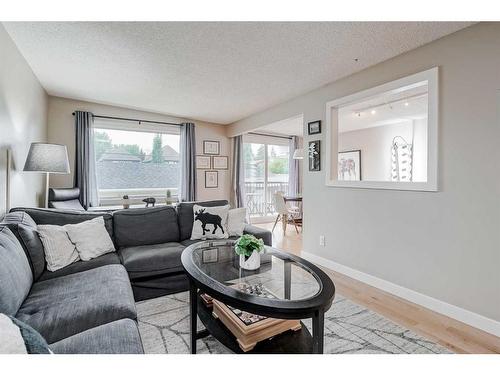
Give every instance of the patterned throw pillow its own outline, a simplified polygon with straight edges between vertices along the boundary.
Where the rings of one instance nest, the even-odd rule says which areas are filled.
[[[45,256],[47,263],[47,269],[52,272],[65,267],[79,260],[80,258],[75,246],[71,241],[64,226],[50,225],[38,225],[37,229],[39,236],[44,248]]]
[[[229,205],[213,207],[205,207],[195,204],[193,207],[194,219],[191,240],[204,239],[224,239],[229,237],[227,229],[227,222],[229,209]]]
[[[48,354],[52,353],[45,339],[34,329],[25,323],[20,321],[15,318],[0,313],[0,332],[2,333],[0,336],[0,354]]]

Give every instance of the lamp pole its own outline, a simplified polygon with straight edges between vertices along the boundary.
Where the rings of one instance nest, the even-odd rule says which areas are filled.
[[[48,172],[46,172],[46,178],[45,197],[45,208],[48,208],[49,196],[49,178],[50,173]]]

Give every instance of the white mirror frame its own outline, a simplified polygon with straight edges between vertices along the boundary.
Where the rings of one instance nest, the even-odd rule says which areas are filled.
[[[439,107],[438,98],[438,66],[434,68],[396,80],[350,95],[326,103],[326,153],[325,157],[326,185],[331,187],[381,189],[428,191],[438,191],[438,111]],[[335,157],[335,162],[332,164],[332,155],[338,155],[338,117],[336,113],[340,107],[387,92],[400,89],[402,87],[423,81],[428,81],[428,133],[427,144],[428,148],[427,159],[427,182],[403,182],[381,181],[346,181],[338,180],[337,171],[337,157]],[[335,135],[335,141],[332,140],[332,135]]]

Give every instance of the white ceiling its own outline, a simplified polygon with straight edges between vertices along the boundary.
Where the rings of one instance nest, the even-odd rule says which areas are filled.
[[[454,32],[471,24],[463,22],[272,22],[204,22],[106,22],[102,23],[84,22],[32,22],[12,23],[3,24],[48,93],[53,95],[141,109],[182,117],[228,124],[375,64]]]

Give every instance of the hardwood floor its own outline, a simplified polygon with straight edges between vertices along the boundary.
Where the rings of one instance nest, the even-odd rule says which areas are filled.
[[[405,300],[329,269],[322,267],[335,283],[337,292],[353,301],[370,309],[399,324],[441,344],[456,353],[500,353],[500,338]],[[302,250],[302,233],[297,234],[293,226],[288,226],[285,237],[281,226],[277,226],[273,234],[273,246],[299,256]],[[271,231],[272,223],[256,224]]]

